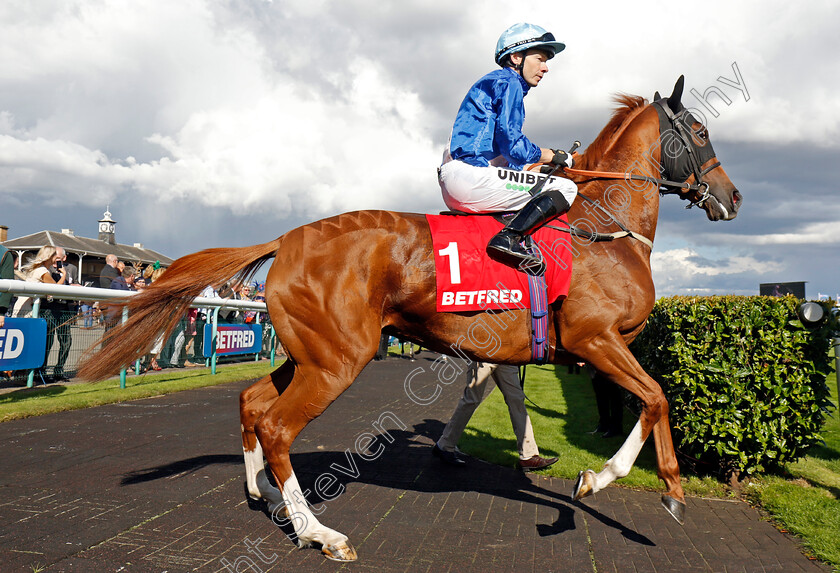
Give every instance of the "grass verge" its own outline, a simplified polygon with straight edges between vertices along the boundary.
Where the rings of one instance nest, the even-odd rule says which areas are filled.
[[[92,383],[52,384],[48,386],[19,390],[0,395],[0,422],[58,412],[84,408],[154,396],[190,389],[261,377],[272,371],[279,363],[272,367],[268,361],[217,366],[217,375],[211,375],[209,368],[186,370],[180,369],[161,373],[128,377],[125,389],[121,389],[119,378]]]
[[[808,552],[840,569],[840,544],[837,533],[840,529],[840,417],[834,409],[823,430],[825,445],[813,448],[806,457],[786,467],[784,475],[762,475],[753,477],[745,490],[748,500],[767,512],[779,527],[801,538]],[[531,367],[527,369],[525,390],[532,403],[527,404],[541,454],[559,456],[561,461],[542,473],[573,481],[580,470],[588,468],[598,471],[622,444],[623,437],[605,438],[587,433],[597,426],[597,411],[591,383],[585,374],[569,374],[566,367],[556,366]],[[514,466],[518,459],[515,440],[506,406],[499,392],[494,390],[477,410],[458,446],[467,453],[497,464]],[[663,486],[656,474],[653,444],[649,439],[629,475],[617,482],[619,486],[661,491]],[[687,495],[711,497],[736,497],[731,488],[710,477],[683,474],[682,481]],[[636,421],[625,410],[624,427],[627,432]],[[828,381],[837,404],[836,384],[832,375]]]
[[[840,413],[835,409],[827,420],[822,432],[824,444],[811,448],[808,455],[793,463],[787,465],[782,475],[757,475],[745,490],[749,499],[769,514],[779,527],[801,538],[808,549],[815,556],[831,564],[836,570],[840,570],[840,482]],[[832,390],[832,402],[837,405],[837,388],[835,376],[831,375],[828,380],[829,386]]]

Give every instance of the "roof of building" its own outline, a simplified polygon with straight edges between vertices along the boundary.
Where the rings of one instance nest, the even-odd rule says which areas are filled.
[[[6,241],[1,244],[10,250],[37,250],[43,246],[50,245],[64,248],[67,253],[104,257],[109,254],[114,254],[120,259],[126,262],[140,261],[144,263],[153,263],[158,260],[164,266],[172,265],[173,259],[153,250],[140,246],[134,246],[119,244],[111,244],[102,240],[75,236],[71,233],[48,231],[42,231]]]

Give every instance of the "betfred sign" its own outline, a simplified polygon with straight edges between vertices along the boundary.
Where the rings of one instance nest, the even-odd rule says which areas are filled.
[[[0,370],[19,370],[39,368],[43,365],[45,359],[46,337],[47,327],[45,319],[25,318],[6,318],[3,326],[0,330]]]
[[[260,351],[262,346],[262,325],[258,324],[221,324],[217,326],[216,342],[215,346],[217,355],[250,354],[254,354]],[[212,324],[206,324],[204,334],[206,342],[212,339]],[[205,357],[211,357],[213,350],[212,345],[206,343],[203,348]]]

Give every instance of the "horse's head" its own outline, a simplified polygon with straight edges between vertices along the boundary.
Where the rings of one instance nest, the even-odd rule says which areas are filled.
[[[671,183],[663,193],[673,193],[690,202],[687,208],[701,206],[711,221],[734,219],[743,199],[741,195],[720,165],[712,146],[707,128],[684,107],[681,101],[685,79],[680,76],[669,98],[660,98],[658,92],[654,98],[654,104],[660,119],[661,164],[663,177]]]

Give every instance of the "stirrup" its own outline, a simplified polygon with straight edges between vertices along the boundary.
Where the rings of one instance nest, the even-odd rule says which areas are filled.
[[[500,233],[491,239],[486,248],[486,252],[490,258],[505,265],[530,274],[537,275],[543,274],[545,270],[544,262],[541,258],[530,253],[516,241],[512,233]]]

